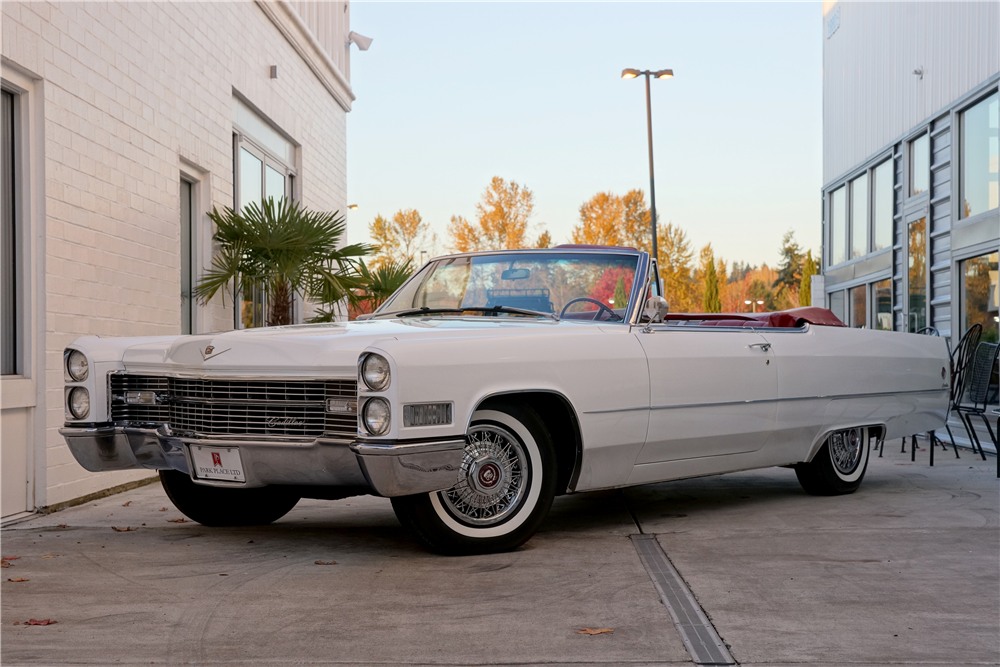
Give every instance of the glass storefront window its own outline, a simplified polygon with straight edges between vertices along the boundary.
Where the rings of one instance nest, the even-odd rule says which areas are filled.
[[[998,171],[1000,171],[1000,127],[1000,97],[996,93],[964,112],[962,120],[962,209],[961,214],[963,218],[968,217],[997,208],[1000,204],[1000,184],[998,184]]]
[[[962,290],[963,332],[976,323],[982,324],[983,329],[982,341],[996,343],[1000,337],[1000,296],[998,288],[998,252],[988,254],[963,261],[961,271],[963,279]]]
[[[851,258],[863,257],[867,252],[867,223],[868,193],[867,172],[863,175],[851,181],[852,215],[851,227],[852,231],[851,238]]]
[[[837,265],[846,261],[846,188],[842,186],[831,193],[831,237],[830,252],[828,261],[831,266]]]
[[[872,288],[874,305],[874,325],[877,330],[892,331],[892,288],[891,279],[887,279],[872,284]]]
[[[873,251],[881,250],[892,246],[894,195],[893,162],[891,159],[885,161],[873,170],[873,225],[874,229],[873,238]]]
[[[867,328],[867,302],[866,295],[867,285],[861,285],[850,290],[851,314],[851,318],[850,325],[854,328]]]
[[[829,309],[837,318],[846,323],[845,308],[845,294],[843,290],[840,290],[829,294]]]
[[[908,237],[908,331],[916,332],[927,326],[926,269],[926,218],[921,218],[909,224]]]
[[[916,195],[925,192],[929,189],[930,164],[929,135],[925,134],[910,143],[910,162],[911,166],[910,195]]]

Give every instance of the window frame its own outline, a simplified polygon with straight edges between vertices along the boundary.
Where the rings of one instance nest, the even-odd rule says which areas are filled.
[[[13,359],[3,359],[11,364],[10,372],[4,373],[4,368],[0,364],[0,373],[5,377],[23,375],[23,296],[20,292],[24,282],[20,274],[24,263],[22,252],[21,198],[18,185],[23,170],[19,153],[18,140],[21,128],[18,116],[19,94],[2,86],[4,117],[7,110],[7,98],[10,97],[10,108],[9,129],[7,126],[7,118],[2,119],[5,127],[0,128],[4,135],[9,131],[10,155],[5,149],[0,157],[4,162],[3,187],[5,199],[9,185],[9,202],[5,201],[4,205],[10,204],[9,230],[8,221],[3,220],[3,235],[10,234],[9,243],[4,243],[3,256],[0,256],[0,265],[5,273],[10,272],[10,297],[13,304],[0,303],[0,318],[10,318],[10,331],[12,346],[10,353]],[[0,354],[6,353],[5,349],[0,349]],[[6,256],[9,251],[9,262]]]
[[[907,156],[907,173],[908,177],[906,193],[908,198],[925,197],[929,197],[931,189],[932,155],[932,146],[930,126],[925,124],[921,129],[906,140]],[[914,178],[915,170],[914,159],[917,153],[914,148],[916,142],[926,138],[927,144],[926,156],[927,158],[927,189],[919,192],[914,192]]]
[[[968,216],[964,216],[965,186],[966,177],[965,168],[965,150],[966,112],[996,95],[1000,101],[1000,87],[993,87],[974,98],[973,100],[954,111],[953,127],[958,126],[958,140],[953,146],[953,170],[957,175],[958,187],[955,207],[957,224],[964,224],[968,221],[973,221],[996,214],[1000,207],[990,209]]]
[[[284,175],[285,196],[292,200],[296,199],[297,172],[295,168],[244,131],[234,121],[233,126],[233,208],[239,213],[246,204],[242,200],[241,150],[245,150],[261,161],[261,185],[262,201],[268,199],[267,184],[267,171],[268,167]],[[244,300],[241,292],[234,295],[234,325],[235,329],[254,328],[266,325],[267,299],[263,291],[256,290],[251,300]],[[244,301],[252,303],[254,314],[252,327],[245,326],[242,315]],[[293,319],[297,322],[301,317],[302,307],[298,296],[293,294]],[[298,146],[289,141],[289,143],[296,155]],[[259,321],[256,313],[260,314]]]

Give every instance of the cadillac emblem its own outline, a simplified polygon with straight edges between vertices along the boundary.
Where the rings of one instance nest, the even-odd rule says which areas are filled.
[[[207,361],[211,358],[218,356],[232,348],[228,348],[218,352],[215,352],[215,349],[213,345],[208,345],[203,351],[200,351],[203,361]]]

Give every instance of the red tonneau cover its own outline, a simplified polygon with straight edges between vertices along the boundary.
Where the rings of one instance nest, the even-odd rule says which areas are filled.
[[[801,326],[806,323],[814,325],[824,326],[847,327],[844,323],[840,320],[828,309],[815,307],[802,307],[783,311],[764,313],[745,313],[737,314],[715,313],[690,313],[670,314],[664,319],[669,320],[702,321],[700,326],[738,326],[758,328],[793,328]]]

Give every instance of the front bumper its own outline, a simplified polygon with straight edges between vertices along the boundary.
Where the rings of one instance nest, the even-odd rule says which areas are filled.
[[[464,452],[465,437],[429,442],[355,443],[320,438],[310,441],[200,439],[175,435],[167,428],[139,428],[105,425],[92,427],[67,427],[60,430],[76,460],[87,470],[93,472],[139,468],[177,470],[190,475],[192,468],[189,449],[190,444],[239,448],[246,482],[242,483],[207,480],[191,476],[196,483],[220,487],[258,487],[268,485],[370,487],[375,494],[388,497],[427,493],[449,488],[456,483]]]

